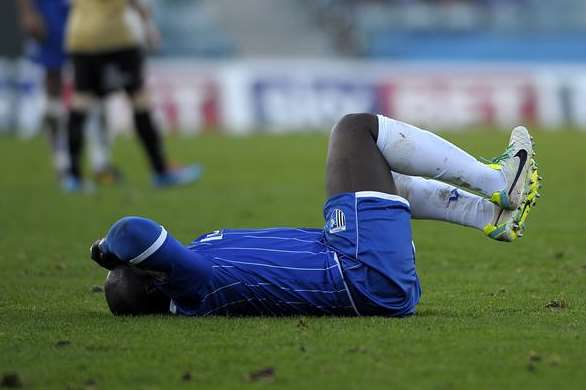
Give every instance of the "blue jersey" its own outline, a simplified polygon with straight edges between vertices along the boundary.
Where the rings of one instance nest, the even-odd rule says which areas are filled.
[[[39,42],[35,41],[30,42],[27,50],[30,58],[44,67],[48,69],[59,69],[65,64],[67,57],[65,50],[65,34],[70,6],[70,0],[36,0],[34,4],[42,19],[45,30],[45,39]]]
[[[269,229],[224,229],[199,237],[187,248],[211,266],[210,284],[196,306],[192,308],[178,300],[173,302],[175,313],[191,315],[229,314],[330,314],[345,315],[354,314],[353,304],[348,291],[345,286],[340,264],[335,251],[324,243],[321,229],[279,228]]]
[[[105,240],[105,249],[130,264],[166,275],[158,287],[171,298],[171,311],[176,314],[196,316],[217,315],[293,315],[297,314],[320,315],[380,315],[401,316],[413,314],[421,292],[415,268],[414,247],[411,240],[410,213],[407,201],[397,196],[373,192],[342,193],[329,199],[324,208],[325,226],[319,229],[309,228],[222,229],[199,237],[188,246],[182,245],[169,235],[164,228],[152,221],[135,217],[125,218],[113,226]]]

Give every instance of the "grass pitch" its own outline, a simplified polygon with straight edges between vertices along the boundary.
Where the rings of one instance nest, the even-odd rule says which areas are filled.
[[[414,222],[414,235],[417,246],[417,264],[424,291],[417,315],[406,319],[368,318],[177,318],[173,317],[113,318],[108,311],[100,288],[106,273],[88,260],[88,247],[116,219],[125,215],[145,215],[161,222],[180,239],[187,241],[199,234],[219,227],[322,226],[321,207],[324,199],[323,172],[327,139],[324,135],[260,136],[245,138],[206,137],[168,140],[168,149],[178,161],[200,161],[207,167],[204,179],[196,185],[183,189],[159,191],[152,190],[143,159],[136,142],[120,139],[114,153],[128,180],[120,188],[102,188],[94,195],[65,195],[56,188],[43,140],[28,142],[0,137],[0,372],[6,385],[10,383],[9,373],[15,373],[25,387],[46,388],[249,388],[416,389],[585,388],[586,384],[586,259],[585,220],[586,133],[536,133],[538,158],[545,185],[542,199],[530,217],[528,233],[522,241],[508,245],[487,240],[479,232],[436,222]],[[481,132],[448,137],[477,155],[490,156],[500,153],[508,136]]]

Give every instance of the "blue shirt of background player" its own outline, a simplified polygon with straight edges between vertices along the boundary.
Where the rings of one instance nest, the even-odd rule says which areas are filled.
[[[41,41],[30,40],[27,46],[27,55],[33,61],[46,69],[55,70],[62,68],[68,58],[65,51],[65,35],[70,6],[70,0],[36,0],[34,4],[42,19],[45,30],[45,38]]]

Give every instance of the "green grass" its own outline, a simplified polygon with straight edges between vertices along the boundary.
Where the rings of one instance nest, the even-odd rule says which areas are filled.
[[[115,149],[118,163],[128,176],[124,187],[102,189],[94,196],[64,195],[56,188],[44,142],[0,138],[0,374],[16,371],[26,386],[41,388],[261,388],[451,389],[586,388],[586,301],[584,293],[586,279],[585,134],[573,133],[537,133],[538,156],[545,183],[542,199],[531,216],[526,238],[511,245],[490,241],[475,231],[435,222],[414,223],[418,270],[425,291],[416,316],[405,319],[369,318],[176,318],[172,317],[114,318],[109,314],[102,294],[91,289],[102,284],[106,273],[88,260],[88,245],[122,215],[137,214],[157,219],[184,242],[199,234],[220,227],[289,225],[322,226],[321,207],[324,199],[323,170],[327,140],[324,135],[260,136],[245,138],[206,137],[169,140],[168,148],[178,161],[202,161],[207,169],[204,180],[190,188],[166,191],[152,191],[143,159],[135,142],[121,138]],[[448,136],[477,155],[491,156],[501,150],[507,135],[482,132]],[[274,375],[258,381],[250,380],[250,372],[273,367]],[[561,308],[546,307],[553,299],[561,303]],[[188,382],[181,378],[186,372],[192,375]]]

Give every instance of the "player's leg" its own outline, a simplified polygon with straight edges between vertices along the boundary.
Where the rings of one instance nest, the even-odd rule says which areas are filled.
[[[533,183],[529,183],[526,190],[528,194],[525,198],[522,207],[514,211],[506,210],[500,208],[485,198],[448,184],[436,180],[404,175],[392,171],[398,194],[410,202],[412,218],[417,219],[437,220],[475,228],[482,231],[491,238],[501,241],[512,241],[523,236],[527,216],[535,202],[538,189],[537,171],[533,173]]]
[[[408,202],[397,194],[397,189],[390,171],[389,165],[377,147],[378,131],[378,117],[368,114],[351,114],[343,117],[334,127],[331,134],[326,165],[326,186],[328,199],[324,207],[325,226],[324,237],[329,247],[334,249],[350,293],[356,313],[362,315],[379,315],[402,316],[412,314],[419,299],[420,292],[419,281],[416,273],[410,223],[411,217]]]
[[[73,54],[71,57],[73,65],[74,77],[74,90],[69,111],[67,127],[68,133],[70,164],[70,176],[64,184],[64,189],[72,191],[80,190],[82,181],[82,169],[81,164],[84,142],[84,130],[88,113],[97,101],[100,89],[101,81],[101,75],[98,62],[95,55]]]
[[[417,219],[438,220],[475,228],[482,230],[493,221],[500,209],[494,204],[484,198],[453,186],[436,180],[404,175],[392,171],[393,178],[396,185],[398,194],[410,202],[412,218]]]
[[[84,141],[84,130],[87,114],[95,99],[93,95],[77,92],[75,92],[72,101],[68,119],[68,141],[70,161],[70,176],[74,183],[71,190],[75,190],[77,186],[81,183],[82,175],[81,163]]]
[[[92,172],[96,173],[105,170],[110,165],[111,157],[110,148],[111,150],[111,144],[103,115],[103,101],[96,105],[90,110],[87,126],[89,156]]]
[[[472,190],[481,193],[503,208],[513,210],[520,206],[524,196],[525,182],[532,173],[530,164],[533,153],[532,139],[525,128],[519,126],[513,130],[507,150],[490,164],[484,164],[466,152],[442,138],[430,132],[402,122],[379,115],[377,146],[393,170],[406,175],[428,177]]]
[[[69,167],[69,158],[67,148],[67,139],[65,127],[65,110],[62,93],[63,87],[63,69],[67,59],[63,45],[68,6],[64,2],[32,1],[29,11],[33,13],[35,24],[40,23],[41,35],[35,34],[34,30],[30,31],[34,40],[31,44],[34,49],[31,53],[31,59],[43,67],[45,71],[44,83],[47,101],[44,122],[53,156],[55,168],[61,180],[67,175]]]
[[[377,191],[397,194],[410,201],[412,217],[422,219],[432,219],[455,223],[480,229],[492,238],[508,241],[513,240],[522,235],[525,220],[537,194],[537,175],[534,171],[531,180],[527,183],[523,177],[523,187],[526,194],[523,207],[512,212],[502,210],[484,198],[439,181],[404,175],[393,172],[392,176],[388,173],[389,166],[387,162],[394,161],[395,157],[387,150],[384,156],[380,152],[381,122],[385,127],[384,117],[367,114],[346,115],[333,129],[327,163],[327,187],[328,197],[343,192],[368,191]],[[446,142],[438,138],[440,143]]]
[[[155,123],[152,116],[149,92],[144,80],[144,62],[143,55],[139,49],[132,49],[123,51],[115,54],[114,61],[119,65],[120,71],[129,76],[129,81],[125,88],[131,102],[135,127],[138,136],[145,150],[154,174],[154,184],[161,187],[186,184],[190,183],[198,179],[201,174],[201,168],[198,164],[178,169],[172,169],[165,154],[163,142],[160,132]]]
[[[65,113],[62,94],[62,70],[59,66],[55,68],[47,68],[45,74],[45,88],[47,99],[44,121],[44,125],[47,130],[49,141],[53,156],[54,165],[59,177],[63,177],[66,173],[69,167],[69,161],[67,149],[66,135],[64,130],[64,117]]]
[[[103,100],[94,105],[90,111],[87,125],[89,157],[90,163],[95,182],[98,184],[112,185],[121,182],[123,178],[121,171],[113,165],[112,158],[112,137],[108,128],[105,109],[105,102]]]
[[[374,191],[391,194],[397,193],[393,178],[389,173],[389,165],[377,148],[378,128],[378,120],[376,116],[368,114],[351,114],[343,117],[333,128],[330,138],[326,166],[326,191],[328,197],[347,192]]]
[[[161,135],[152,118],[150,108],[148,93],[143,87],[130,92],[130,97],[133,111],[133,115],[136,132],[143,146],[149,160],[152,169],[155,174],[161,175],[167,172],[169,168],[167,159],[165,153]]]
[[[500,190],[505,184],[504,176],[500,172],[489,167],[454,145],[431,133],[385,117],[368,114],[351,114],[345,116],[335,125],[331,135],[328,153],[326,181],[328,196],[337,193],[370,190],[396,194],[396,189],[388,171],[389,165],[393,171],[412,176],[432,177],[444,181],[458,181],[462,184],[467,183],[480,190],[484,189],[487,194]]]

